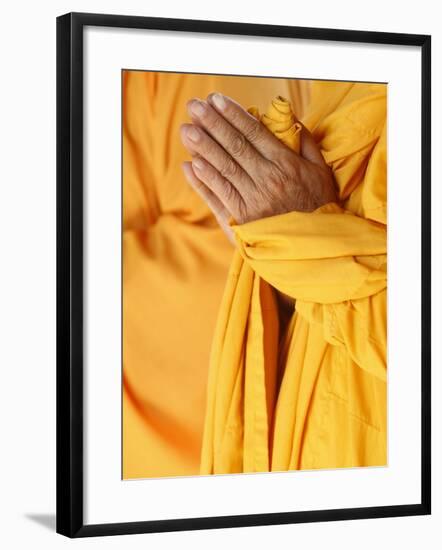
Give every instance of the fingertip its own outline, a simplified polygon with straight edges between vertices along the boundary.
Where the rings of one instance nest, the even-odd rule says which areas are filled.
[[[187,111],[189,115],[192,119],[196,118],[197,120],[205,115],[206,111],[206,101],[202,100],[198,98],[193,98],[188,101],[186,107],[187,107]]]
[[[219,93],[217,92],[212,92],[207,96],[206,101],[212,105],[213,107],[213,95],[214,97],[215,93]]]
[[[189,161],[184,161],[186,162],[182,162],[181,167],[183,171],[185,177],[188,182],[188,183],[192,184],[192,178],[193,174],[192,163]]]
[[[198,101],[200,99],[196,97],[193,97],[189,99],[186,103],[186,107],[189,108],[194,101]]]
[[[187,130],[190,125],[186,123],[182,123],[179,128],[180,134],[181,139],[183,143],[185,142]]]
[[[225,110],[227,106],[227,100],[226,96],[225,96],[219,92],[213,92],[207,97],[207,101],[219,111],[221,111],[221,112]]]

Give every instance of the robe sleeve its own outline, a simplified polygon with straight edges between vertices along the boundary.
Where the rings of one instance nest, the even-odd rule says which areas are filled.
[[[325,304],[338,303],[346,300],[362,298],[372,295],[386,288],[386,225],[357,216],[334,203],[329,203],[311,213],[296,212],[270,217],[240,225],[232,225],[239,251],[255,272],[277,289],[295,299]]]
[[[155,73],[145,73],[141,76],[130,71],[123,71],[123,107],[122,130],[123,164],[123,226],[124,231],[144,231],[155,222],[159,214],[159,207],[155,187],[155,154],[153,143],[155,117],[153,110],[153,105],[156,99]]]
[[[311,323],[322,324],[324,339],[333,346],[344,346],[355,363],[368,372],[382,380],[386,380],[386,299],[387,277],[387,249],[386,228],[384,224],[360,217],[334,203],[329,203],[311,213],[292,212],[239,225],[232,225],[240,254],[256,273],[278,290],[296,299],[296,312]]]

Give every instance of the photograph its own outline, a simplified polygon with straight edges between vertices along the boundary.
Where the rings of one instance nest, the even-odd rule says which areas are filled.
[[[122,480],[181,476],[199,476],[388,466],[387,407],[387,83],[148,71],[127,68],[121,70],[122,192]]]
[[[431,36],[417,34],[124,15],[69,13],[57,18],[57,533],[80,537],[425,515],[431,511],[431,382],[430,369],[431,327],[430,68]]]
[[[2,12],[2,138],[2,236],[3,390],[2,397],[2,540],[6,549],[68,550],[79,538],[92,549],[266,550],[280,548],[356,550],[413,549],[432,550],[442,535],[442,401],[436,392],[442,383],[442,338],[437,338],[442,322],[442,215],[441,107],[442,87],[442,27],[430,0],[402,9],[381,0],[358,10],[353,0],[263,3],[164,0],[160,2],[60,0],[56,3],[10,2]]]

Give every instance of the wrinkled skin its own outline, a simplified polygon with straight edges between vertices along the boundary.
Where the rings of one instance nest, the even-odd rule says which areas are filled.
[[[295,153],[279,140],[260,122],[233,100],[218,93],[208,95],[207,100],[191,99],[187,106],[192,122],[181,126],[181,138],[193,161],[183,163],[183,170],[187,180],[209,206],[227,236],[232,240],[232,231],[227,222],[231,215],[238,224],[293,211],[311,212],[322,205],[337,200],[333,175],[311,135],[306,128],[302,128],[300,155]]]

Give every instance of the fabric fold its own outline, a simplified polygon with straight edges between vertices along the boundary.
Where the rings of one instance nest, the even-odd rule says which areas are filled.
[[[335,203],[330,203],[310,213],[295,212],[267,218],[240,225],[231,225],[236,237],[239,252],[256,273],[280,291],[296,299],[324,303],[333,303],[370,296],[386,288],[386,226],[356,216],[344,210]]]
[[[342,140],[333,141],[325,123],[323,137],[332,164],[334,147],[339,150],[342,165],[351,167],[347,172],[339,171],[339,199],[351,186],[353,193],[341,204],[329,203],[312,212],[292,212],[239,225],[231,220],[237,246],[229,275],[214,337],[209,372],[206,421],[201,458],[201,474],[210,474],[383,464],[385,459],[386,308],[387,268],[386,226],[381,216],[365,217],[364,211],[380,213],[386,204],[379,206],[374,199],[385,196],[375,188],[385,184],[383,142],[379,139],[382,129],[360,135],[360,146],[354,141],[346,159]],[[289,102],[280,96],[273,101],[265,115],[260,116],[256,107],[248,110],[282,141],[296,152],[300,152],[302,126],[293,113]],[[276,290],[294,299],[295,311],[284,336],[280,330]],[[360,190],[363,183],[370,189],[367,205],[362,203]],[[334,105],[333,127],[343,131],[338,123],[339,111]],[[355,114],[351,120],[346,107],[341,124],[353,124]],[[366,139],[373,152],[364,158],[358,152],[366,147]],[[333,423],[339,421],[345,425],[339,437]],[[325,427],[327,417],[333,426]]]

